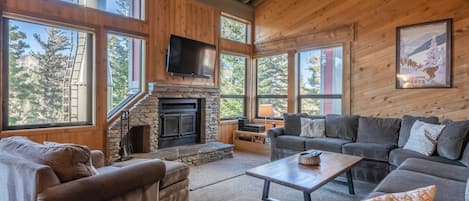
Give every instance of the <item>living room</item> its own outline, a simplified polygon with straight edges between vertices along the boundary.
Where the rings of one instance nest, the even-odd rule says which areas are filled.
[[[0,0],[1,21],[0,58],[2,89],[0,148],[0,201],[31,200],[119,200],[203,201],[298,200],[462,200],[469,201],[469,148],[468,143],[469,83],[469,3],[465,0],[430,1],[378,0],[363,1],[347,0],[64,0]]]

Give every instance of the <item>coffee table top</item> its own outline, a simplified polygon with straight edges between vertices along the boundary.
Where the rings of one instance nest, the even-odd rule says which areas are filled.
[[[302,165],[298,163],[299,154],[275,161],[247,170],[246,174],[255,177],[290,187],[305,192],[312,192],[324,185],[349,169],[356,164],[362,159],[361,157],[331,152],[321,151],[320,160],[320,166],[314,166]]]

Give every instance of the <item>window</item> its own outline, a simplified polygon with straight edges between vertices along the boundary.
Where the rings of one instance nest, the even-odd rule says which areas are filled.
[[[342,112],[342,79],[343,57],[342,46],[332,47],[302,51],[298,54],[299,78],[299,112],[306,113],[310,115],[339,114]]]
[[[247,30],[248,32],[248,27],[247,23],[242,22],[238,20],[225,16],[221,16],[221,37],[225,39],[236,41],[236,42],[247,43],[248,39],[247,35],[248,37]]]
[[[271,105],[273,109],[272,110],[272,115],[267,117],[282,118],[283,113],[287,113],[288,87],[288,56],[289,55],[285,54],[278,55],[258,58],[257,61],[257,117],[266,117],[259,114],[259,105]]]
[[[247,63],[247,58],[243,56],[239,56],[227,54],[220,54],[220,64],[221,98],[220,102],[221,112],[220,116],[222,120],[233,119],[245,116],[245,75]]]
[[[4,129],[35,128],[58,126],[83,125],[92,124],[92,104],[93,88],[92,84],[93,62],[93,34],[84,31],[14,19],[4,18],[4,45],[3,49],[6,50],[4,62],[4,88],[3,121]]]
[[[144,40],[127,36],[115,34],[108,34],[107,45],[107,58],[108,66],[107,75],[108,87],[107,92],[108,118],[114,114],[137,95],[142,92],[142,72],[144,68]]]
[[[84,6],[101,10],[115,14],[134,18],[144,20],[145,16],[144,15],[144,0],[60,0],[62,1],[76,4]]]

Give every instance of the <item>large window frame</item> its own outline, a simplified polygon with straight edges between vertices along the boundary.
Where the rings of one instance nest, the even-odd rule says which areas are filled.
[[[288,72],[289,74],[288,67],[288,63],[290,62],[288,59],[288,53],[286,52],[280,52],[280,53],[262,56],[255,59],[255,88],[255,106],[255,115],[254,115],[256,119],[263,119],[267,118],[273,120],[281,120],[284,118],[282,117],[264,117],[259,115],[260,99],[267,99],[265,98],[274,99],[285,99],[287,102],[287,111],[285,112],[288,112],[288,103],[289,105],[288,96],[288,87]],[[259,64],[258,60],[261,58],[268,57],[272,57],[274,56],[286,56],[287,58],[287,94],[283,95],[259,95],[259,82],[258,84],[259,76]]]
[[[219,55],[220,72],[220,76],[221,74],[221,56],[224,55],[228,55],[233,56],[242,57],[245,59],[244,76],[244,94],[242,95],[226,95],[221,93],[223,92],[220,92],[220,114],[221,112],[221,105],[222,99],[242,99],[243,107],[243,112],[242,117],[246,117],[247,113],[247,103],[248,105],[247,98],[247,89],[248,79],[247,81],[248,65],[249,57],[245,55],[241,54],[233,53],[231,52],[221,51]],[[233,120],[240,118],[241,117],[224,117],[226,118],[221,118],[222,121]],[[221,81],[220,84],[221,86]],[[221,76],[220,77],[221,80]]]
[[[297,54],[296,55],[297,64],[295,67],[297,71],[297,95],[298,93],[297,100],[297,109],[298,113],[302,113],[302,99],[312,99],[335,100],[341,100],[341,112],[339,113],[344,113],[343,101],[344,87],[343,77],[344,69],[344,45],[340,44],[335,44],[333,45],[316,47],[304,49],[299,50]],[[301,52],[306,52],[310,51],[326,49],[333,48],[339,48],[339,46],[342,50],[342,78],[341,76],[342,81],[341,94],[301,94],[300,85],[301,87]],[[316,114],[310,114],[313,115],[318,115]],[[324,114],[318,114],[321,115],[326,115]]]
[[[2,130],[20,130],[25,129],[48,128],[66,127],[85,126],[90,126],[95,124],[96,93],[96,83],[95,79],[96,73],[96,37],[95,30],[84,27],[81,27],[55,21],[27,18],[29,17],[19,17],[7,15],[3,15],[0,20],[3,30],[1,33],[3,53],[2,58],[2,80],[2,97]],[[9,71],[10,73],[9,64],[9,20],[14,20],[37,24],[42,26],[55,27],[53,28],[66,29],[86,33],[91,39],[87,41],[87,46],[91,47],[87,51],[87,57],[90,58],[87,62],[88,69],[87,76],[87,84],[88,88],[86,92],[87,96],[86,100],[89,105],[86,115],[87,121],[83,121],[56,123],[25,124],[19,125],[10,125],[9,122]]]
[[[107,41],[109,35],[114,35],[131,38],[141,40],[140,52],[141,54],[139,61],[141,67],[139,70],[139,75],[140,80],[139,82],[140,86],[140,90],[139,92],[127,97],[120,101],[120,103],[115,106],[107,112],[107,118],[110,119],[129,104],[133,100],[141,95],[145,92],[145,70],[147,58],[147,39],[143,37],[124,33],[115,31],[108,31],[106,35],[106,63],[107,74],[106,79],[107,83],[110,83],[109,76],[109,71],[110,67],[108,53],[109,55],[108,49],[109,45]],[[107,102],[109,107],[110,102]]]

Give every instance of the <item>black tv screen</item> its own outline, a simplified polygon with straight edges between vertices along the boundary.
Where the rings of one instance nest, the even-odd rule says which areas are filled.
[[[216,52],[216,49],[214,45],[209,44],[185,38],[173,35],[171,35],[170,42],[168,50],[167,62],[167,66],[166,68],[167,72],[173,73],[177,75],[188,76],[202,77],[207,78],[213,76],[214,72]]]

